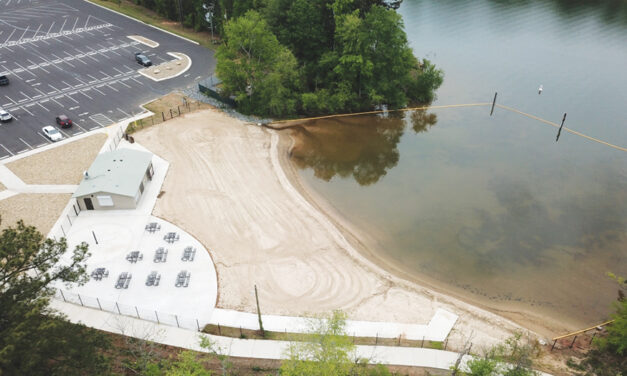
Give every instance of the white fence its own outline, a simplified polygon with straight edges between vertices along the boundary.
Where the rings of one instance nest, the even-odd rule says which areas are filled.
[[[116,314],[132,317],[157,323],[192,330],[200,331],[207,323],[201,322],[195,318],[185,317],[174,314],[166,313],[113,301],[82,295],[64,290],[56,289],[55,294],[55,298],[66,302]]]

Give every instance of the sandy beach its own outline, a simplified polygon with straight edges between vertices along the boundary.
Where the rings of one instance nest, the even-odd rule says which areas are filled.
[[[258,286],[261,309],[264,314],[305,315],[325,313],[337,309],[347,312],[350,318],[359,320],[427,323],[438,307],[456,313],[460,317],[449,338],[449,344],[459,349],[470,336],[475,346],[487,346],[501,341],[522,327],[505,318],[391,274],[366,257],[368,237],[338,216],[330,215],[333,210],[320,198],[307,191],[287,162],[290,139],[273,131],[239,121],[217,110],[204,110],[140,131],[135,136],[136,141],[170,162],[170,168],[153,214],[173,222],[200,240],[210,252],[218,273],[218,307],[255,312],[253,285]]]

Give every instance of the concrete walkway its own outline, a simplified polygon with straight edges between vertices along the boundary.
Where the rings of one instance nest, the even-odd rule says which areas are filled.
[[[401,336],[406,339],[415,340],[444,341],[450,332],[459,316],[442,309],[438,309],[428,324],[408,324],[388,322],[378,322],[347,320],[346,332],[350,335],[362,337],[397,338]],[[312,318],[269,315],[261,315],[264,327],[267,331],[303,333],[310,332]],[[216,308],[213,313],[210,323],[215,325],[219,324],[223,326],[238,327],[255,330],[259,329],[258,318],[256,314]]]
[[[204,352],[209,352],[199,346],[201,335],[209,338],[222,355],[260,359],[287,359],[290,342],[285,341],[240,339],[201,334],[195,331],[186,330],[142,320],[78,306],[53,300],[52,307],[67,315],[70,321],[83,324],[89,327],[110,332],[156,342],[162,344]],[[454,364],[460,354],[454,352],[420,348],[412,348],[357,345],[356,350],[356,357],[368,359],[372,363],[378,363],[390,365],[425,367],[446,370]],[[465,355],[462,362],[468,361],[471,357]]]

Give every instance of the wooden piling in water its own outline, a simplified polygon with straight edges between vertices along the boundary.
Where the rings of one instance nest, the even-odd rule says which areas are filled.
[[[492,104],[490,115],[491,117],[492,115],[494,110],[497,97],[497,92],[495,92],[494,98]]]

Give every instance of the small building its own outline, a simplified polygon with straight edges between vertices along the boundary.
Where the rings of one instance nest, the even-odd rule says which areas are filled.
[[[86,172],[81,182],[73,196],[82,210],[102,210],[135,209],[138,204],[147,185],[152,179],[154,172],[151,153],[129,149],[120,149],[99,154]]]

